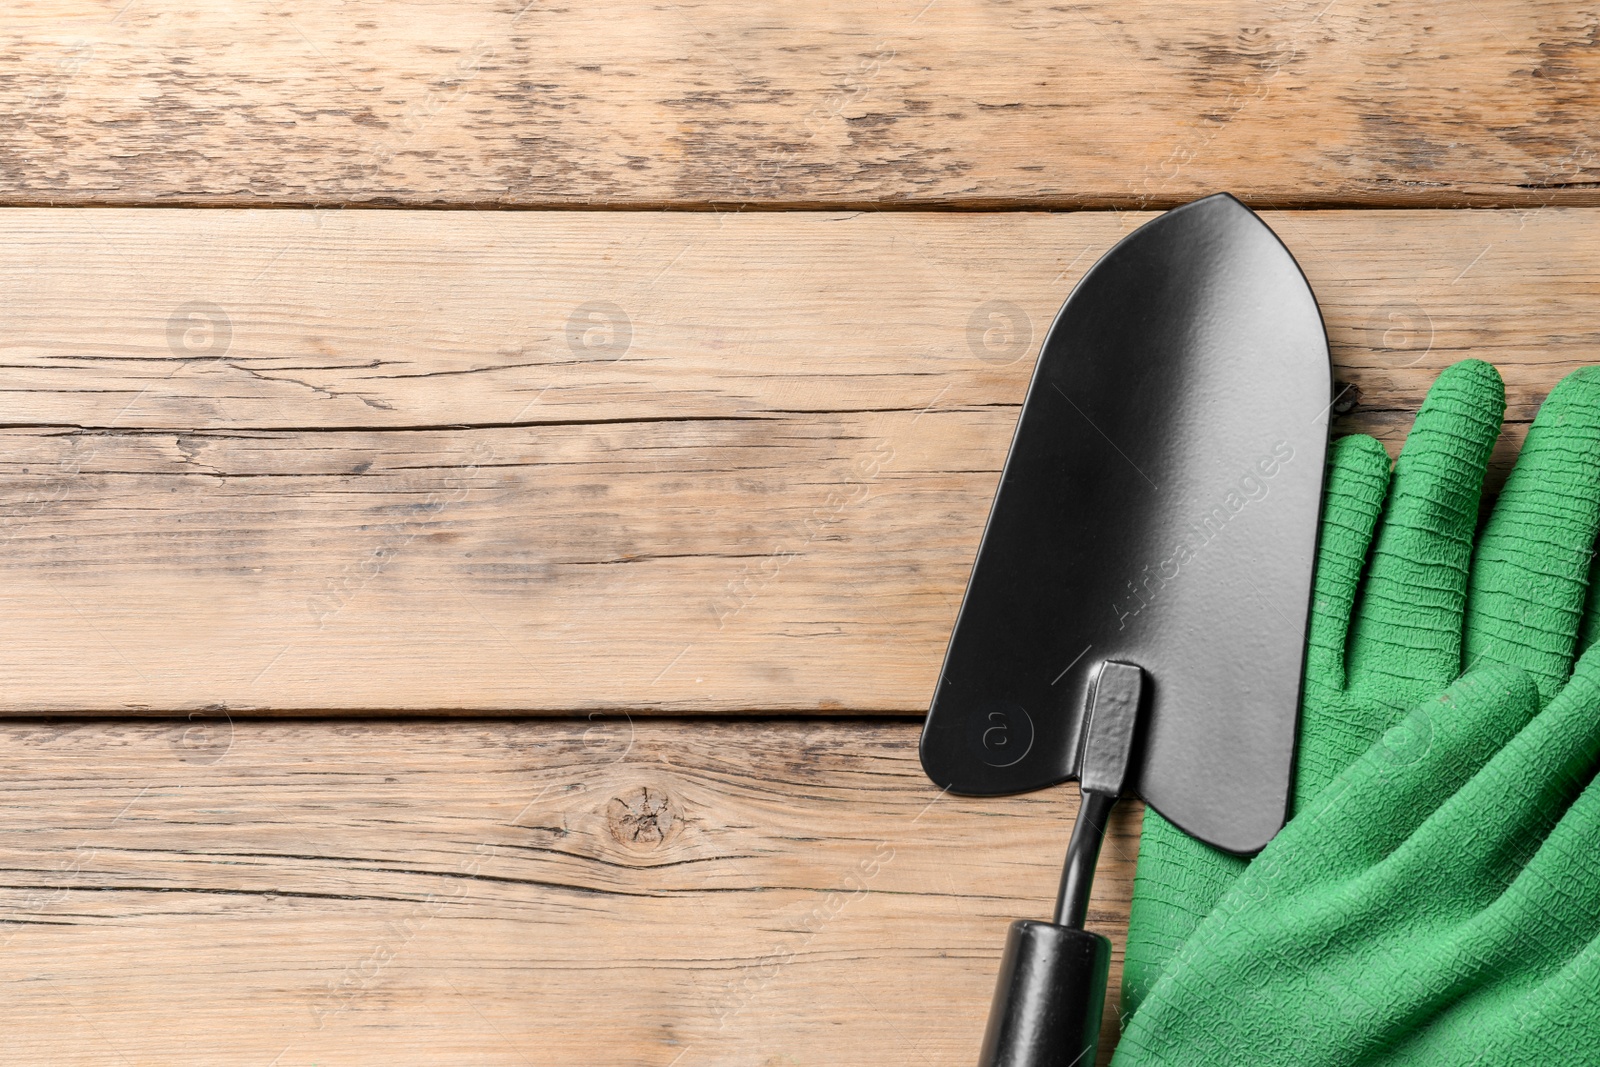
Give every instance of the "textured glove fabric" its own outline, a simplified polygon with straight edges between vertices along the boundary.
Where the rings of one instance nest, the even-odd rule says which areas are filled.
[[[1431,389],[1390,478],[1386,455],[1370,437],[1342,438],[1331,452],[1309,630],[1295,797],[1296,810],[1318,794],[1406,711],[1443,689],[1466,668],[1498,663],[1525,669],[1545,700],[1567,680],[1581,634],[1600,633],[1600,613],[1584,614],[1591,551],[1600,522],[1600,368],[1587,368],[1565,378],[1543,405],[1510,478],[1474,548],[1483,479],[1504,411],[1504,387],[1492,366],[1468,360],[1446,370]],[[1147,812],[1140,847],[1123,982],[1123,1016],[1136,1010],[1199,922],[1210,912],[1247,864],[1189,838],[1154,812]]]
[[[1368,1067],[1489,1064],[1591,1065],[1600,1057],[1600,782],[1593,780],[1600,743],[1600,649],[1581,659],[1570,681],[1541,712],[1537,678],[1518,667],[1496,666],[1470,672],[1441,696],[1421,704],[1304,806],[1234,883],[1187,940],[1128,1026],[1113,1062],[1118,1067],[1250,1065],[1254,1067]]]

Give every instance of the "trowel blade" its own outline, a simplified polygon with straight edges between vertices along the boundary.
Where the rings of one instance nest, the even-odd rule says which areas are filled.
[[[1091,268],[1067,299],[1044,341],[925,725],[921,747],[922,764],[935,783],[959,793],[989,795],[1028,791],[1077,777],[1085,689],[1107,659],[1137,664],[1151,681],[1130,788],[1182,829],[1220,848],[1247,854],[1269,841],[1287,815],[1330,402],[1330,358],[1319,307],[1297,263],[1271,229],[1237,199],[1220,193],[1165,213],[1128,235]]]

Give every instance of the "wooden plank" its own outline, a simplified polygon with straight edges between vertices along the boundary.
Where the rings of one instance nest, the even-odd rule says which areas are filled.
[[[545,711],[602,708],[679,712],[919,713],[925,708],[1040,338],[1076,277],[1142,216],[948,213],[851,215],[71,210],[0,211],[0,305],[0,712],[123,713],[216,707],[265,711]],[[1513,419],[1527,420],[1560,374],[1593,358],[1600,332],[1600,211],[1551,209],[1531,212],[1325,212],[1268,216],[1301,259],[1322,301],[1350,413],[1341,426],[1376,431],[1393,447],[1439,367],[1469,355],[1492,359],[1509,379]]]
[[[0,975],[7,1006],[7,1048],[21,1063],[346,1063],[699,1066],[703,1064],[973,1063],[1007,921],[1048,914],[1076,793],[1069,787],[1025,797],[978,800],[942,795],[920,774],[912,723],[633,722],[621,716],[574,722],[202,723],[0,724]],[[1117,814],[1096,882],[1091,925],[1122,941],[1137,837],[1137,804]]]
[[[0,128],[0,202],[11,204],[331,204],[521,206],[858,206],[890,203],[990,207],[1165,206],[1225,187],[1265,205],[1597,203],[1600,55],[1593,47],[1594,9],[1578,0],[1484,0],[1443,15],[1431,0],[1195,4],[952,0],[825,1],[783,12],[729,0],[653,5],[536,5],[523,0],[416,0],[352,3],[194,4],[179,10],[135,0],[38,0],[8,4],[0,16],[0,103],[20,120]]]

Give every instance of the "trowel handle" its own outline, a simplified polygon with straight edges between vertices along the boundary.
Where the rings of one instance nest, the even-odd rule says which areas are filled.
[[[1107,938],[1086,930],[1040,921],[1022,920],[1011,923],[978,1067],[1093,1067],[1106,991],[1111,948]]]
[[[1106,938],[1084,929],[1096,865],[1112,810],[1126,782],[1143,689],[1143,672],[1138,666],[1109,660],[1102,665],[1089,697],[1080,767],[1080,804],[1069,844],[1053,923],[1024,920],[1011,923],[978,1067],[1092,1067],[1095,1061],[1112,947]]]

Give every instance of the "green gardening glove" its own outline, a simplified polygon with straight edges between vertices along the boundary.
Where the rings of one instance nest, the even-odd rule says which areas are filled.
[[[1443,696],[1423,703],[1303,807],[1233,885],[1188,939],[1130,1023],[1113,1060],[1114,1067],[1373,1067],[1537,1064],[1543,1067],[1592,1065],[1600,1060],[1600,778],[1600,648],[1582,657],[1569,684],[1540,713],[1537,680],[1520,668],[1495,666],[1468,673]]]
[[[1600,367],[1570,374],[1546,400],[1488,524],[1474,544],[1482,482],[1504,409],[1503,385],[1492,366],[1468,360],[1446,370],[1431,389],[1390,478],[1387,456],[1373,439],[1356,435],[1336,442],[1330,454],[1310,622],[1294,804],[1298,810],[1409,709],[1440,691],[1467,667],[1503,662],[1527,670],[1545,700],[1567,679],[1582,627],[1588,563],[1600,520]],[[1124,1017],[1135,1010],[1176,952],[1248,863],[1217,851],[1183,834],[1153,811],[1146,811],[1127,946],[1122,1005]]]

